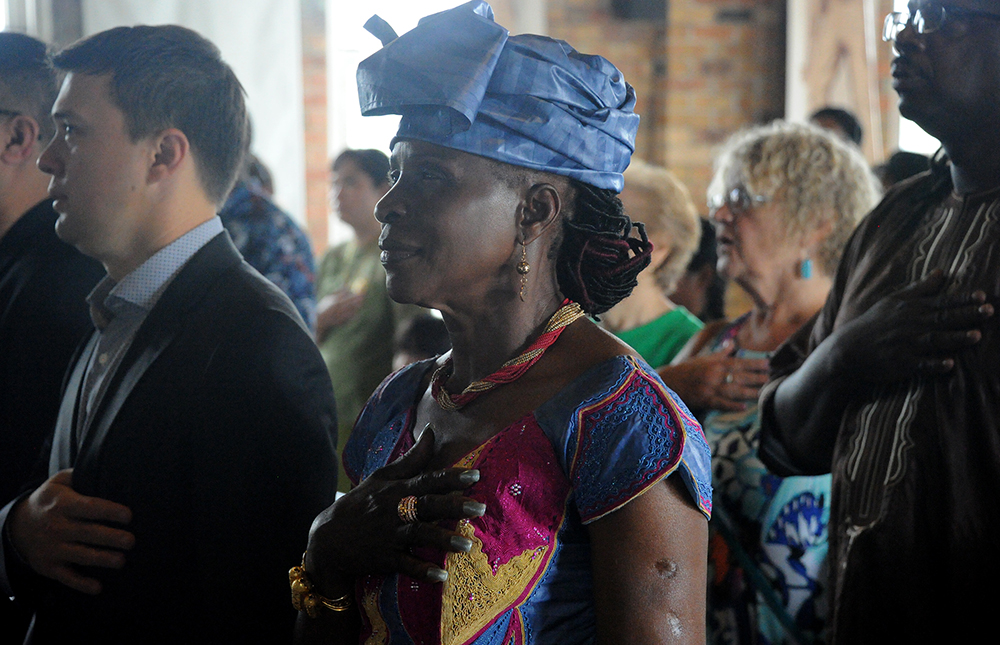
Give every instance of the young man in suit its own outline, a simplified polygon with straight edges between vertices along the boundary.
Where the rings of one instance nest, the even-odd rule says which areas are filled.
[[[329,377],[304,325],[288,298],[240,259],[215,212],[233,184],[246,147],[247,123],[242,87],[213,45],[190,30],[175,26],[116,28],[85,39],[54,57],[55,66],[67,74],[52,112],[57,132],[38,163],[52,178],[48,189],[58,213],[57,235],[102,263],[108,274],[88,298],[96,331],[81,349],[69,373],[55,430],[47,481],[0,511],[3,533],[0,579],[6,591],[35,610],[30,642],[282,642],[288,638],[294,614],[287,599],[287,569],[300,558],[312,518],[332,501],[336,485],[334,407]]]

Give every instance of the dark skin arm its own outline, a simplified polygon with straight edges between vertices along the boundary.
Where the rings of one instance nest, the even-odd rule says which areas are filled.
[[[704,643],[708,524],[703,515],[691,503],[690,496],[677,476],[671,476],[622,508],[596,521],[589,526],[591,544],[597,633],[596,644]]]
[[[845,402],[855,394],[876,384],[897,382],[919,375],[944,377],[953,369],[956,355],[979,342],[982,333],[979,329],[994,311],[981,290],[965,294],[946,294],[947,281],[941,271],[934,271],[925,278],[882,299],[862,315],[837,329],[813,350],[802,365],[778,386],[774,398],[774,418],[777,426],[766,429],[784,446],[789,458],[802,474],[821,474],[829,471]]]

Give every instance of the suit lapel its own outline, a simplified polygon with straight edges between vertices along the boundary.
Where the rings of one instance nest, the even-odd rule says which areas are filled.
[[[164,292],[137,332],[125,356],[115,372],[104,397],[93,416],[78,457],[76,467],[88,472],[95,469],[87,467],[95,464],[102,446],[111,432],[118,414],[145,373],[184,328],[187,312],[198,304],[218,278],[228,269],[241,263],[242,258],[225,231],[211,240],[188,261]]]
[[[90,461],[96,457],[118,413],[137,383],[156,359],[171,342],[176,334],[176,329],[165,329],[162,333],[155,335],[148,343],[138,347],[138,356],[134,356],[131,347],[126,357],[128,364],[124,361],[116,371],[109,389],[90,425],[86,430],[83,444],[80,448],[79,465],[83,471],[89,471]]]
[[[100,334],[92,333],[88,341],[83,345],[83,349],[78,351],[74,366],[64,389],[64,394],[57,417],[49,463],[49,472],[50,476],[61,470],[73,467],[77,452],[78,434],[81,430],[78,426],[83,380],[87,365],[98,341]]]

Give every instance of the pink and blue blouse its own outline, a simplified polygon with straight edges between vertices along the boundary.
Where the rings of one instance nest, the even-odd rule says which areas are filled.
[[[542,406],[507,427],[465,456],[455,466],[480,469],[481,479],[465,493],[486,505],[486,515],[451,526],[474,542],[470,553],[414,552],[450,572],[445,584],[425,583],[403,575],[369,576],[359,580],[357,594],[364,621],[362,642],[392,644],[474,644],[521,645],[531,643],[592,643],[595,634],[590,545],[586,525],[617,510],[674,472],[681,478],[693,501],[707,518],[711,514],[710,451],[697,421],[647,364],[631,356],[619,356],[589,369]],[[359,418],[343,455],[346,472],[355,484],[412,447],[415,409],[433,360],[411,365],[386,379],[369,401]]]

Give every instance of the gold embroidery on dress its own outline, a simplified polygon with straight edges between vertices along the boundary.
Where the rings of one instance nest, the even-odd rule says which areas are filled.
[[[489,442],[489,440],[474,449],[457,462],[456,462],[454,467],[461,468],[471,468],[478,459],[483,450]]]
[[[363,593],[362,606],[363,610],[371,626],[371,635],[365,640],[365,645],[388,645],[389,641],[388,634],[388,628],[380,613],[378,602],[378,590]]]
[[[446,559],[446,569],[449,575],[443,586],[441,625],[441,645],[459,645],[468,641],[514,603],[525,590],[544,561],[548,545],[523,552],[506,563],[498,566],[495,575],[483,550],[481,540],[475,536],[475,529],[468,521],[461,521],[456,529],[462,535],[471,539],[474,545],[469,553],[448,553]]]

